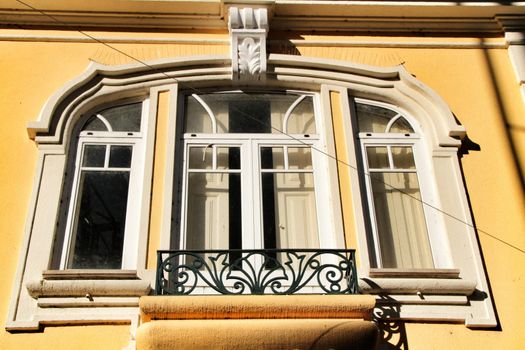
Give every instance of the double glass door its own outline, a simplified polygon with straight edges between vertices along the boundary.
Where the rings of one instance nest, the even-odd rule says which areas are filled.
[[[284,248],[319,248],[321,244],[318,225],[316,193],[316,180],[314,172],[316,160],[311,148],[316,140],[302,140],[278,139],[276,137],[246,136],[235,135],[235,140],[224,137],[203,138],[186,135],[184,142],[185,150],[183,195],[184,201],[181,249],[261,249]]]

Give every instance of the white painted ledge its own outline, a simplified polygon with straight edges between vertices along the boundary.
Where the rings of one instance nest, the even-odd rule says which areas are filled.
[[[361,293],[370,294],[418,294],[416,293],[445,295],[449,294],[462,295],[470,295],[475,291],[476,281],[460,279],[425,278],[372,278],[364,277],[359,280],[359,289]]]
[[[29,282],[26,286],[30,296],[34,298],[47,297],[60,297],[93,296],[139,296],[148,295],[151,289],[150,282],[139,280],[40,280]]]

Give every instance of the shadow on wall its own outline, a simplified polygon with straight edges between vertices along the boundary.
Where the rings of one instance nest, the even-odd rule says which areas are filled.
[[[525,157],[520,157],[518,150],[520,146],[519,144],[519,140],[525,138],[525,124],[520,125],[510,118],[504,99],[500,91],[501,91],[494,65],[489,53],[489,49],[483,49],[483,53],[486,64],[487,74],[488,74],[493,87],[494,97],[496,101],[504,132],[507,139],[513,161],[514,161],[516,171],[523,195],[525,195]],[[481,43],[483,44],[485,40],[481,39]]]
[[[379,330],[379,335],[377,343],[376,350],[407,350],[409,349],[405,326],[405,322],[397,320],[399,318],[400,308],[391,297],[384,295],[380,295],[374,311],[374,318]]]
[[[272,39],[268,40],[268,52],[279,54],[294,55],[300,56],[301,54],[294,44],[289,40],[270,40]]]

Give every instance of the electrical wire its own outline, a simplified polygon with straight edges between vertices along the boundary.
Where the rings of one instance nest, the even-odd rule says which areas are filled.
[[[342,164],[357,172],[359,176],[362,172],[362,175],[367,176],[372,180],[380,183],[395,191],[407,196],[436,211],[494,239],[524,254],[525,250],[505,241],[490,233],[458,217],[443,210],[432,204],[426,202],[419,198],[388,183],[373,176],[369,173],[360,169],[355,165],[350,164],[340,159],[336,156],[330,154],[297,138],[258,119],[241,110],[235,108],[240,114],[254,121],[270,128],[284,135],[297,142],[307,146],[316,151],[334,160],[338,163]],[[202,93],[198,89],[178,80],[174,77],[142,60],[131,55],[71,25],[58,19],[54,16],[32,6],[21,0],[14,0],[19,3],[49,18],[70,30],[75,31],[98,43],[107,47],[144,66],[167,77],[182,86],[190,89],[198,93]]]

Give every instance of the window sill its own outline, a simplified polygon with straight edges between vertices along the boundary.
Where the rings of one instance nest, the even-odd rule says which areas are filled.
[[[368,277],[375,278],[396,278],[400,277],[413,278],[459,278],[460,270],[458,269],[408,269],[386,268],[371,268],[369,271]]]
[[[359,289],[361,293],[370,294],[417,294],[419,297],[425,294],[440,295],[460,295],[469,296],[474,293],[476,287],[477,281],[462,279],[459,276],[460,271],[456,269],[370,269],[368,276],[360,278],[359,283]]]
[[[78,280],[106,280],[119,279],[134,280],[138,279],[137,272],[134,270],[114,270],[92,269],[70,269],[66,270],[49,270],[43,271],[42,276],[44,280],[69,280],[73,279]]]
[[[368,274],[362,273],[358,283],[360,293],[375,295],[376,299],[376,306],[374,312],[374,317],[378,322],[400,320],[464,323],[467,327],[476,328],[494,327],[495,322],[492,318],[476,314],[479,304],[485,302],[489,296],[476,288],[479,284],[475,280],[460,278],[460,271],[456,269],[370,269]]]
[[[62,297],[81,298],[82,302],[77,306],[85,306],[86,299],[93,303],[93,297],[135,297],[135,298],[149,294],[151,290],[150,282],[142,280],[137,277],[136,271],[128,270],[48,270],[43,272],[43,279],[29,282],[26,286],[29,294],[33,299],[38,299],[39,305],[41,302],[41,298],[52,298],[56,299]]]

